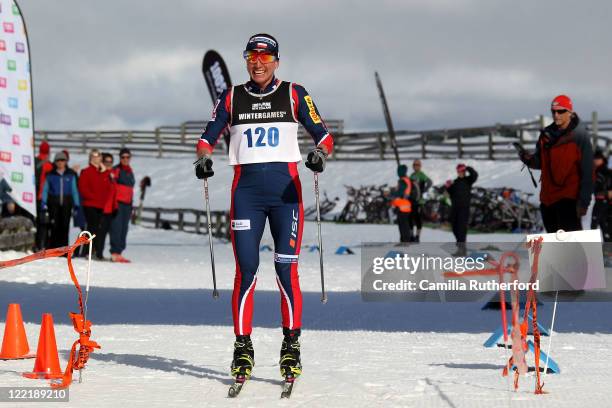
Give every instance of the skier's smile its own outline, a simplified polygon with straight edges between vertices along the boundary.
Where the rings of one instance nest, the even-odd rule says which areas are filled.
[[[254,58],[254,60],[247,59],[247,70],[253,82],[255,82],[259,87],[263,89],[270,83],[279,64],[278,60],[273,61],[265,63],[261,61],[261,58]]]

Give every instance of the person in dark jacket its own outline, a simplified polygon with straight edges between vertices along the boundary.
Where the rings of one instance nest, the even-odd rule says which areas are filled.
[[[591,224],[591,229],[599,228],[602,231],[604,242],[610,242],[611,238],[609,233],[607,217],[608,211],[608,201],[609,193],[612,189],[612,178],[608,166],[608,161],[602,151],[597,150],[594,155],[594,189],[595,203],[592,211]]]
[[[67,159],[65,153],[61,152],[56,154],[54,161],[54,169],[47,174],[43,188],[41,204],[42,210],[48,212],[51,225],[50,237],[48,247],[54,248],[68,245],[69,231],[71,217],[73,210],[78,210],[80,203],[80,199],[77,187],[76,174],[71,170],[67,168]]]
[[[423,195],[427,192],[432,185],[432,181],[422,170],[422,164],[421,160],[417,159],[413,161],[413,168],[414,172],[409,176],[414,185],[418,187],[418,196],[415,200],[415,205],[412,211],[412,228],[416,227],[416,234],[412,235],[415,242],[420,242],[420,236],[422,228],[422,215],[424,203]]]
[[[542,130],[533,155],[525,151],[519,153],[520,158],[528,167],[541,170],[541,186],[540,197],[542,218],[545,228],[548,233],[556,232],[560,229],[567,231],[582,230],[581,217],[585,215],[590,203],[593,187],[593,153],[590,139],[585,125],[574,111],[571,99],[565,95],[559,95],[552,101],[551,110],[554,122]]]
[[[126,249],[126,240],[133,207],[132,207],[134,184],[135,186],[135,177],[130,165],[131,154],[128,148],[124,148],[120,150],[120,163],[112,169],[112,173],[115,181],[116,193],[116,199],[118,202],[118,209],[112,221],[110,230],[111,258],[112,262],[121,262],[125,263],[130,261],[122,256],[122,252]]]
[[[83,210],[86,221],[86,228],[91,234],[96,235],[95,242],[101,238],[99,233],[101,220],[105,203],[105,192],[102,188],[103,184],[103,175],[106,170],[102,162],[102,158],[101,154],[97,149],[93,149],[89,155],[89,166],[82,170],[78,182],[79,193],[81,197]],[[94,251],[96,258],[101,258],[103,254]]]
[[[478,177],[478,173],[473,168],[462,163],[456,166],[457,174],[457,178],[453,181],[448,180],[445,185],[451,200],[451,207],[450,220],[452,228],[457,244],[457,251],[454,256],[466,256],[466,241],[469,222],[472,186],[476,181]]]
[[[397,169],[397,174],[399,178],[397,188],[392,194],[391,205],[396,208],[397,219],[400,235],[400,242],[410,242],[413,240],[412,233],[412,219],[411,214],[414,208],[415,203],[415,199],[417,196],[413,181],[407,176],[407,166],[403,165],[399,165]]]

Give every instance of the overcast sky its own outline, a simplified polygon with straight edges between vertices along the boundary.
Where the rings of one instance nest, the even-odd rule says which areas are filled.
[[[205,50],[215,49],[225,58],[234,84],[248,80],[242,53],[249,35],[264,31],[277,37],[282,57],[277,77],[302,84],[311,93],[324,118],[345,120],[345,128],[356,130],[381,129],[385,127],[374,79],[375,69],[382,77],[396,129],[425,129],[505,123],[547,112],[551,98],[562,92],[571,95],[577,112],[585,117],[598,110],[601,118],[612,119],[612,55],[610,51],[612,3],[608,0],[582,2],[558,0],[532,1],[458,0],[297,1],[115,0],[19,0],[28,28],[32,55],[36,125],[37,129],[148,129],[195,119],[209,119],[212,105],[200,68]]]

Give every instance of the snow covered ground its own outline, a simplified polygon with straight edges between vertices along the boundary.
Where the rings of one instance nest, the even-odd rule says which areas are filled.
[[[539,407],[612,406],[609,388],[612,377],[607,371],[612,363],[612,311],[609,303],[560,303],[552,355],[562,368],[562,374],[545,376],[547,395],[533,395],[534,377],[522,378],[518,392],[508,392],[508,383],[500,374],[506,356],[502,349],[484,349],[481,344],[500,323],[498,311],[481,311],[481,303],[365,303],[360,296],[360,249],[355,246],[356,255],[334,255],[338,245],[357,245],[363,241],[396,241],[397,227],[389,226],[323,224],[328,304],[321,305],[318,254],[304,249],[300,261],[301,286],[305,294],[302,345],[304,371],[290,401],[280,401],[280,380],[277,363],[281,339],[278,289],[275,282],[271,252],[263,252],[256,294],[253,337],[256,360],[254,375],[237,400],[226,399],[233,338],[230,305],[234,257],[229,243],[214,240],[220,299],[213,300],[207,237],[138,227],[130,230],[126,254],[133,264],[94,263],[88,315],[94,324],[92,336],[103,348],[93,353],[82,383],[71,386],[69,407],[115,407],[119,404],[132,407],[225,406],[429,407],[530,406]],[[66,313],[77,310],[76,294],[63,259],[52,259],[0,271],[0,320],[8,303],[21,303],[31,350],[36,348],[41,313],[53,312],[62,367],[76,335]],[[135,158],[134,166],[138,178],[147,174],[154,180],[146,205],[202,208],[200,183],[193,180],[190,160]],[[366,184],[395,179],[393,162],[331,162],[321,179],[322,189],[343,194],[342,184]],[[472,163],[481,172],[481,185],[510,185],[524,189],[531,184],[527,175],[518,173],[519,164],[480,161]],[[33,369],[33,360],[0,362],[0,386],[32,386],[46,383],[22,378],[19,373]],[[230,169],[220,165],[211,184],[214,209],[228,208]],[[438,184],[453,173],[455,162],[426,160],[425,169]],[[516,234],[470,235],[471,242],[518,241],[523,237]],[[452,237],[448,232],[425,229],[422,241],[450,241]],[[316,224],[306,223],[303,243],[310,246],[316,242]],[[549,326],[552,308],[547,302],[538,310],[541,323]],[[302,171],[306,203],[312,202],[310,174]],[[84,282],[85,260],[78,259],[74,262],[80,279]],[[24,255],[9,251],[0,253],[2,261]],[[261,244],[273,243],[267,231]],[[543,337],[544,350],[549,338]]]

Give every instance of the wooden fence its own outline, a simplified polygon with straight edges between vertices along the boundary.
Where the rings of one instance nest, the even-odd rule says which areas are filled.
[[[208,226],[206,212],[203,210],[175,208],[143,207],[140,222],[141,225],[158,229],[170,229],[199,234],[208,234]],[[211,224],[214,237],[229,239],[230,235],[230,229],[229,212],[225,211],[211,211]]]
[[[518,124],[499,124],[491,126],[420,131],[397,131],[396,137],[399,154],[402,159],[428,158],[508,160],[517,158],[511,142],[520,142],[528,148],[533,148],[539,132],[545,126],[544,117],[531,122]],[[205,125],[204,121],[190,121],[177,126],[163,126],[150,131],[36,131],[36,145],[42,140],[48,140],[53,149],[68,149],[72,152],[84,153],[93,148],[113,151],[126,146],[139,155],[155,155],[159,157],[175,154],[194,154],[196,144]],[[363,132],[345,133],[343,121],[337,120],[326,121],[335,141],[334,160],[385,160],[394,158],[387,132]],[[607,152],[611,150],[612,134],[612,120],[599,121],[595,111],[590,121],[585,122],[592,138],[593,144]],[[299,141],[302,152],[307,152],[312,146],[312,140],[300,126]],[[225,154],[225,149],[216,148],[215,154]]]

